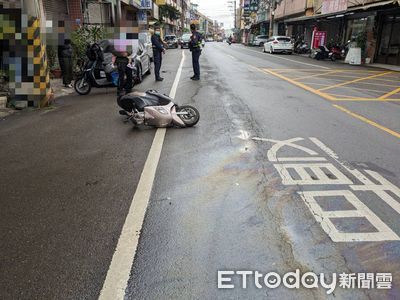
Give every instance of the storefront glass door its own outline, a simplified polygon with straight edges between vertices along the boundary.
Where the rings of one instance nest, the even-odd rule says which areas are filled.
[[[380,43],[378,51],[377,60],[378,63],[382,63],[396,65],[400,65],[400,14],[395,15],[386,15],[383,20]]]

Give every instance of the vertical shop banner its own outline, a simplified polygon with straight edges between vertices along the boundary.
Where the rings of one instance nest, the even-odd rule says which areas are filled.
[[[327,34],[327,32],[325,31],[314,31],[313,34],[312,44],[312,48],[315,49],[319,47],[320,46],[324,46],[326,42]]]
[[[326,14],[338,12],[347,10],[347,0],[323,0],[322,7],[322,11],[321,9],[322,14]]]
[[[252,12],[256,12],[258,9],[258,0],[250,0],[250,11]]]
[[[243,8],[245,13],[248,13],[250,10],[250,0],[244,0]]]
[[[141,9],[146,10],[151,10],[152,8],[152,1],[150,0],[141,0]]]
[[[138,23],[141,24],[147,24],[147,14],[146,10],[139,10],[137,15],[138,17]]]

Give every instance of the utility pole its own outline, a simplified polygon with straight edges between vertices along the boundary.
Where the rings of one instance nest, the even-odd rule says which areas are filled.
[[[273,36],[274,17],[276,5],[276,1],[274,0],[271,0],[269,1],[270,5],[269,6],[270,10],[270,15],[269,32],[269,37]]]
[[[233,1],[234,9],[234,29],[236,32],[237,21],[237,17],[236,4],[236,0]]]
[[[27,35],[28,45],[33,45],[32,47],[24,46],[18,49],[24,49],[25,53],[19,53],[20,56],[29,58],[31,62],[27,65],[20,65],[21,69],[29,69],[33,70],[33,81],[30,77],[22,76],[23,88],[15,88],[15,92],[16,98],[26,100],[28,105],[29,100],[33,100],[33,105],[39,108],[47,104],[51,97],[50,80],[47,66],[46,49],[46,45],[42,38],[45,17],[44,14],[43,3],[39,0],[21,0],[22,11],[27,17],[27,29],[23,29],[28,31]],[[29,85],[32,90],[28,93],[26,92]]]
[[[229,4],[233,5],[234,17],[234,27],[233,25],[234,31],[234,35],[236,35],[236,28],[237,18],[236,14],[237,16],[236,7],[236,0],[232,0],[234,1],[228,1]]]

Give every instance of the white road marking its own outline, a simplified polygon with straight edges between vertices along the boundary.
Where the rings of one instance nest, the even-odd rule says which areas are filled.
[[[267,155],[269,161],[273,162],[280,161],[277,157],[277,152],[284,146],[286,146],[294,148],[302,151],[307,153],[307,154],[315,156],[319,154],[311,149],[293,143],[295,142],[304,140],[305,139],[299,137],[281,141],[272,139],[268,139],[256,137],[253,137],[253,140],[265,141],[267,142],[276,143],[268,150]],[[319,157],[318,160],[320,159]]]
[[[295,164],[273,164],[276,169],[281,177],[283,185],[342,185],[353,184],[353,182],[337,169],[333,164],[329,163],[307,163],[303,164],[297,163]],[[299,175],[300,179],[296,179],[291,176],[288,170],[293,170]],[[330,178],[325,174],[324,169],[329,171],[335,178]],[[316,176],[310,177],[312,173],[313,173]],[[312,172],[310,173],[308,170]]]
[[[372,182],[363,174],[358,170],[350,167],[348,166],[340,160],[338,155],[331,149],[323,143],[318,139],[314,137],[310,137],[310,140],[316,145],[333,159],[339,164],[347,171],[359,180],[365,184],[371,184]]]
[[[389,191],[395,194],[400,199],[400,189],[387,180],[382,176],[378,173],[371,170],[365,170],[366,174],[367,173],[377,181],[381,184],[376,184],[372,183],[363,185],[351,185],[350,188],[356,191],[372,191],[377,195],[399,214],[400,214],[400,203],[396,200],[389,194],[386,192]]]
[[[235,60],[237,59],[233,56],[228,54],[226,55]]]
[[[312,186],[336,185],[347,185],[354,191],[370,191],[374,193],[400,215],[400,204],[393,195],[400,198],[400,189],[378,173],[370,170],[364,170],[369,176],[341,161],[336,153],[317,138],[311,137],[310,140],[362,184],[357,185],[331,163],[314,163],[324,157],[316,157],[318,153],[309,148],[294,143],[305,140],[299,137],[281,141],[277,140],[253,137],[252,140],[266,141],[274,144],[268,151],[267,155],[269,162],[281,162],[273,164],[281,178],[284,185]],[[393,231],[365,204],[350,190],[332,190],[297,192],[301,197],[323,229],[334,242],[379,241],[400,240],[399,236]],[[359,227],[355,220],[364,218],[375,228],[368,232],[343,232],[339,225],[334,225],[338,221],[347,226]],[[322,199],[327,202],[333,201],[332,197],[343,198],[352,205],[353,209],[334,209],[330,207],[326,211],[318,202]],[[307,153],[310,157],[278,157],[277,153],[284,145]],[[324,171],[328,171],[334,176],[328,176]]]
[[[273,54],[267,54],[265,55],[269,55],[274,58],[290,61],[295,63],[304,65],[311,66],[324,69],[332,69],[329,67],[327,67],[314,64],[306,63],[290,59],[289,59],[285,57],[280,56]],[[260,54],[264,54],[263,52],[254,50],[252,49],[245,48],[246,50],[255,52]],[[244,48],[243,46],[242,48]]]
[[[150,197],[153,184],[164,141],[166,130],[165,128],[159,128],[156,132],[153,142],[146,161],[135,193],[127,216],[119,238],[117,246],[115,251],[104,283],[100,294],[99,299],[104,300],[111,300],[124,299],[126,289],[129,278],[130,272],[134,262],[137,247],[145,215]],[[182,70],[186,52],[182,51],[182,58],[171,89],[170,94],[171,99],[175,97]]]
[[[311,191],[297,192],[309,208],[316,220],[320,223],[322,228],[330,237],[335,242],[375,241],[381,241],[400,240],[399,236],[395,233],[379,218],[362,202],[350,190],[333,190],[329,191]],[[336,228],[331,219],[336,219],[339,218],[365,218],[378,230],[374,232],[342,232]],[[317,201],[317,197],[322,198],[329,199],[329,197],[342,197],[352,205],[355,209],[345,210],[323,210]]]

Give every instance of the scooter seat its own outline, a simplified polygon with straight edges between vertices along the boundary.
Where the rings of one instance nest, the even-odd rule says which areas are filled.
[[[139,111],[143,111],[145,107],[150,106],[157,106],[162,105],[160,102],[159,98],[155,97],[157,96],[148,95],[144,95],[146,96],[142,96],[133,98],[133,101],[137,110]]]
[[[119,105],[128,111],[132,111],[133,108],[135,108],[139,111],[144,111],[144,108],[148,106],[160,106],[169,104],[171,100],[166,97],[160,97],[156,94],[143,93],[139,92],[133,92],[122,96],[119,100]]]

